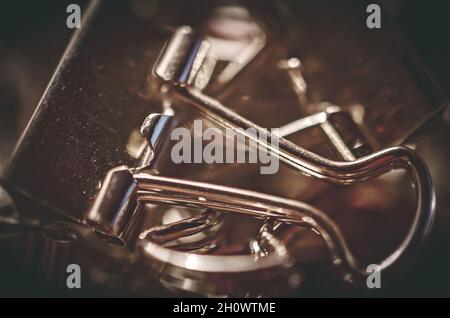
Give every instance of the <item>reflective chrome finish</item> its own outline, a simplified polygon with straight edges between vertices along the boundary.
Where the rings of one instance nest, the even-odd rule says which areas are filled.
[[[441,98],[432,91],[423,92],[416,71],[406,66],[412,55],[387,45],[376,33],[369,34],[356,29],[352,18],[342,20],[324,13],[326,18],[317,22],[313,10],[299,10],[295,4],[292,12],[272,10],[272,2],[249,5],[204,2],[188,9],[183,2],[159,1],[151,18],[143,18],[125,4],[104,5],[107,14],[99,14],[92,27],[78,32],[17,149],[8,177],[8,185],[17,200],[24,196],[32,202],[38,218],[20,218],[15,215],[0,215],[0,222],[15,233],[30,232],[38,238],[75,231],[79,259],[91,283],[119,291],[146,292],[159,296],[165,291],[213,296],[255,296],[300,294],[304,278],[320,281],[329,279],[323,273],[330,266],[338,271],[343,282],[362,283],[367,275],[366,264],[377,263],[384,272],[396,271],[411,263],[430,233],[435,216],[433,186],[428,167],[439,196],[447,182],[441,172],[444,160],[437,164],[433,150],[423,151],[428,139],[421,140],[421,149],[408,137],[423,133],[422,125],[442,110]],[[255,165],[237,164],[177,164],[168,159],[171,143],[169,136],[173,127],[183,127],[192,132],[195,119],[202,119],[205,126],[242,133],[242,129],[253,128],[269,138],[267,143],[244,132],[244,136],[284,162],[276,176],[263,176],[256,172]],[[59,253],[58,238],[48,243],[47,254]],[[269,134],[263,127],[279,127],[278,133]],[[340,42],[345,37],[349,48],[342,48]],[[47,218],[43,211],[57,212]],[[18,205],[20,213],[28,209]]]
[[[414,220],[408,232],[399,246],[379,263],[381,271],[404,263],[417,252],[430,231],[434,217],[434,195],[431,179],[427,168],[411,148],[403,147],[392,147],[356,158],[327,119],[333,112],[319,113],[303,120],[300,126],[320,125],[344,161],[330,160],[305,149],[279,136],[273,135],[202,92],[192,83],[208,56],[209,45],[206,40],[196,39],[188,26],[177,29],[156,63],[154,73],[162,82],[163,96],[170,104],[179,102],[191,106],[221,126],[230,128],[253,141],[289,166],[305,175],[344,185],[356,183],[374,178],[394,169],[405,169],[409,174],[416,190],[416,206]],[[321,236],[329,250],[333,264],[339,267],[345,281],[360,281],[369,274],[366,269],[355,257],[339,228],[324,212],[306,203],[261,193],[217,185],[160,176],[138,170],[134,171],[126,167],[117,167],[109,172],[87,219],[108,236],[123,238],[128,231],[127,226],[135,216],[135,203],[166,204],[239,214],[306,227],[316,230]],[[238,256],[208,256],[176,251],[160,245],[177,238],[197,233],[217,225],[221,220],[206,214],[165,226],[150,229],[141,234],[141,246],[145,254],[176,266],[192,270],[211,272],[243,272],[273,266],[273,253],[269,253],[270,257]],[[141,131],[151,139],[150,145],[156,143],[157,137],[151,137],[159,115],[150,115],[146,120]],[[250,128],[255,129],[259,135],[268,136],[263,140],[276,141],[277,148],[245,131]],[[282,129],[282,134],[289,134],[295,125],[299,125],[298,121]],[[261,233],[271,233],[266,230]]]

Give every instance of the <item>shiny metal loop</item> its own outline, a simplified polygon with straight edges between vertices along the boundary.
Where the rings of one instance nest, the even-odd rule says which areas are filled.
[[[289,166],[304,174],[338,184],[352,184],[377,177],[396,168],[406,169],[411,176],[416,190],[416,208],[412,225],[400,246],[389,256],[380,263],[380,268],[385,269],[390,267],[411,250],[419,246],[427,236],[430,231],[434,217],[434,194],[430,175],[425,165],[412,149],[405,147],[391,147],[351,161],[333,161],[309,151],[281,137],[276,136],[236,113],[216,100],[202,93],[201,88],[193,86],[188,79],[195,75],[207,54],[198,48],[208,46],[203,42],[196,40],[203,45],[194,45],[194,49],[187,49],[187,43],[193,41],[191,29],[181,28],[164,49],[153,70],[153,75],[170,87],[164,96],[174,103],[180,102],[195,108],[208,118],[213,120],[221,126],[233,129],[237,134],[241,134],[253,141]],[[312,217],[317,219],[318,230],[323,236],[332,254],[336,246],[340,246],[341,252],[345,257],[336,256],[338,260],[343,259],[349,269],[362,275],[366,272],[356,262],[335,225],[321,213],[311,207]],[[171,59],[170,50],[184,46],[184,53],[178,54],[176,59]],[[304,224],[297,219],[284,219],[278,215],[273,215],[283,221],[315,227],[311,224]],[[250,128],[256,131],[257,135],[267,137],[261,139],[247,132]],[[299,207],[294,204],[289,207],[297,212]],[[264,199],[261,197],[253,197],[256,201]],[[327,242],[327,237],[333,240]]]
[[[222,214],[214,212],[206,212],[199,215],[180,221],[164,225],[153,227],[150,229],[141,233],[140,238],[143,239],[147,238],[159,244],[164,244],[175,240],[181,238],[200,233],[206,230],[208,230],[218,225],[223,218]],[[146,195],[145,191],[142,195]]]
[[[212,209],[218,212],[236,213],[258,218],[272,218],[278,221],[306,227],[317,230],[321,235],[331,254],[333,264],[341,268],[345,281],[352,281],[364,278],[367,274],[365,267],[358,262],[337,225],[322,211],[306,203],[251,191],[200,182],[195,182],[159,176],[141,172],[133,172],[126,167],[117,167],[108,173],[107,179],[113,180],[115,174],[128,175],[127,179],[131,181],[127,188],[127,193],[134,192],[133,196],[126,199],[146,203],[167,204],[177,206],[183,206],[196,207],[200,209]],[[159,242],[143,240],[140,244],[145,254],[176,266],[199,271],[213,271],[223,270],[223,258],[228,256],[201,255],[176,251],[162,246]],[[432,208],[428,214],[421,210],[415,217],[410,230],[399,247],[379,264],[381,271],[390,268],[398,262],[402,263],[418,249],[428,233],[432,215]],[[248,262],[248,258],[243,262],[235,262],[233,266],[228,267],[228,271],[238,271],[253,270],[277,264],[273,254],[271,257],[260,260],[253,258],[252,262]],[[111,193],[98,197],[91,215],[102,215],[101,202],[106,197],[110,197]],[[104,187],[111,189],[111,183],[105,183]],[[199,261],[198,257],[206,257],[205,261]],[[197,258],[195,264],[188,259]],[[419,174],[413,174],[414,177],[420,178]]]
[[[347,185],[371,179],[398,168],[405,169],[411,176],[416,192],[416,206],[412,225],[399,246],[378,264],[381,271],[402,264],[418,250],[430,232],[434,218],[434,193],[429,172],[414,150],[403,146],[389,148],[358,158],[346,157],[347,161],[336,161],[324,158],[262,128],[231,110],[218,101],[201,92],[202,86],[196,86],[194,80],[199,75],[208,77],[211,72],[204,64],[208,57],[208,42],[192,36],[192,29],[182,26],[165,47],[153,70],[153,75],[160,80],[164,89],[163,99],[171,105],[187,105],[195,108],[207,118],[248,138],[292,168],[306,175],[337,184]],[[311,228],[320,233],[332,256],[332,263],[340,268],[345,281],[358,281],[368,275],[365,266],[361,265],[353,254],[339,228],[325,213],[314,207],[302,202],[256,192],[212,184],[175,179],[142,172],[142,168],[133,171],[125,167],[119,167],[110,171],[88,218],[91,223],[104,226],[97,227],[100,231],[119,236],[128,231],[128,225],[135,214],[134,202],[164,204],[210,209],[217,212],[236,213],[264,219],[271,218],[277,221]],[[253,255],[242,256],[242,262],[235,262],[236,258],[224,259],[230,256],[203,255],[178,251],[163,246],[164,242],[180,235],[195,233],[214,225],[210,219],[201,216],[160,228],[153,228],[147,231],[146,239],[139,242],[145,255],[187,269],[210,272],[255,270],[280,263],[280,249],[274,249],[276,253],[269,253],[270,257],[258,259]],[[117,197],[117,202],[108,202],[103,199]],[[180,228],[185,228],[177,235],[176,230]],[[267,229],[261,233],[271,234]],[[247,131],[256,131],[255,135]],[[256,138],[263,135],[267,138]]]
[[[418,247],[416,243],[421,243],[430,231],[434,217],[434,195],[432,183],[428,170],[422,161],[411,148],[403,147],[391,147],[357,159],[353,161],[334,161],[320,156],[300,147],[285,139],[274,135],[239,115],[212,98],[206,96],[197,90],[181,85],[176,85],[173,90],[174,96],[180,98],[223,126],[231,128],[238,133],[242,134],[256,142],[260,146],[270,151],[272,155],[279,156],[280,160],[304,174],[312,176],[338,184],[350,184],[374,178],[396,168],[406,169],[412,178],[416,192],[417,201],[413,223],[407,235],[396,251],[379,264],[382,269],[388,268],[412,248]],[[267,135],[267,140],[277,139],[278,148],[274,147],[269,143],[263,142],[251,134],[245,133],[247,128],[254,128],[259,133]],[[351,268],[355,269],[359,266],[354,266],[353,257],[346,258]]]
[[[342,267],[346,275],[350,274],[360,278],[367,276],[366,267],[359,264],[349,247],[338,227],[325,213],[305,203],[245,190],[209,184],[162,177],[141,173],[134,175],[137,182],[138,189],[147,190],[149,193],[141,192],[137,200],[150,203],[162,203],[186,206],[196,206],[200,208],[209,208],[222,212],[238,213],[260,218],[272,217],[279,221],[315,229],[320,233],[332,256],[333,264]],[[404,258],[419,247],[430,229],[432,212],[426,214],[427,210],[418,210],[410,230],[403,241],[397,249],[382,261],[379,264],[381,270],[385,270]],[[413,174],[415,178],[420,178],[418,174]],[[352,276],[346,276],[348,280]]]

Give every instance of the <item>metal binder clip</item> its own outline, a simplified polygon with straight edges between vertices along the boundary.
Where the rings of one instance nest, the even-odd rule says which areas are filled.
[[[157,148],[165,134],[160,133],[169,126],[170,116],[152,114],[144,123],[142,133],[147,138],[151,154],[146,164],[139,168],[117,167],[109,171],[93,206],[87,216],[87,221],[95,227],[98,232],[118,240],[123,244],[130,244],[130,237],[137,238],[134,229],[140,205],[151,203],[194,208],[204,212],[196,216],[174,223],[148,229],[139,235],[138,246],[143,255],[150,259],[175,266],[184,270],[226,274],[258,270],[280,265],[290,261],[290,255],[271,233],[275,224],[285,223],[309,228],[318,232],[328,248],[332,263],[338,267],[345,281],[351,282],[360,281],[368,275],[366,267],[357,260],[337,224],[324,212],[310,204],[277,196],[230,187],[163,176],[151,170],[153,162],[159,154]],[[425,165],[412,149],[398,146],[371,153],[363,140],[356,145],[348,145],[334,125],[332,118],[343,114],[335,107],[310,116],[283,127],[279,136],[269,133],[216,100],[202,92],[213,71],[207,39],[195,36],[190,27],[180,27],[163,50],[154,68],[153,75],[159,79],[165,98],[172,104],[191,107],[221,126],[233,129],[238,134],[242,134],[278,158],[288,166],[304,175],[342,185],[353,184],[374,178],[395,169],[405,169],[409,174],[414,184],[416,199],[414,220],[408,232],[396,249],[382,260],[379,264],[381,270],[387,270],[402,264],[415,254],[430,232],[434,216],[434,195],[429,173]],[[260,245],[269,242],[268,252],[263,254],[251,253],[240,255],[207,255],[212,246],[202,241],[177,246],[169,243],[177,239],[211,230],[221,225],[223,213],[239,214],[266,220],[258,239]],[[313,126],[320,126],[344,161],[329,160],[282,138],[294,131],[308,128]],[[248,127],[267,135],[269,140],[277,140],[278,148],[245,132]]]

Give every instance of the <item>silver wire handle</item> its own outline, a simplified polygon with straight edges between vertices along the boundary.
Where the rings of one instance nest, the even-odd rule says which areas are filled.
[[[366,268],[358,262],[347,243],[338,226],[322,211],[312,206],[302,202],[252,191],[206,183],[189,181],[155,175],[148,173],[130,170],[123,166],[112,169],[107,176],[94,206],[90,213],[92,222],[99,224],[104,223],[101,219],[106,217],[105,206],[111,203],[104,198],[119,197],[122,203],[134,200],[140,203],[168,204],[175,206],[183,206],[209,209],[219,212],[235,213],[263,219],[270,218],[282,222],[306,227],[317,230],[320,234],[330,252],[333,264],[340,268],[345,280],[352,281],[364,278],[368,275]],[[422,180],[427,174],[421,162],[408,148],[398,147],[395,152],[402,151],[405,157],[392,157],[404,160],[419,160],[410,165],[413,177],[416,182],[419,201],[413,223],[407,235],[399,247],[379,264],[381,270],[385,270],[397,263],[402,263],[417,251],[429,232],[433,217],[433,203],[432,196],[423,193],[423,188],[429,180]],[[170,231],[178,232],[177,226],[165,230],[164,236],[170,235]],[[205,227],[203,220],[196,225],[194,221],[193,229],[199,226]],[[126,214],[120,213],[114,212],[114,220],[118,220],[117,216]],[[152,241],[153,235],[146,235],[145,239]],[[154,244],[161,244],[161,241],[155,240]],[[125,185],[117,187],[117,183]],[[127,197],[124,193],[132,194]],[[210,221],[216,220],[213,216]],[[391,161],[381,161],[382,163]]]
[[[233,129],[237,134],[242,134],[256,142],[258,146],[270,151],[272,155],[278,156],[281,161],[304,174],[339,184],[351,184],[374,178],[391,170],[397,168],[405,169],[411,176],[416,192],[416,208],[413,223],[405,238],[397,249],[379,264],[381,270],[387,269],[411,250],[419,247],[430,232],[434,218],[434,206],[435,200],[431,177],[427,168],[423,162],[411,148],[401,146],[388,148],[357,159],[353,161],[333,161],[313,153],[283,138],[276,136],[265,130],[226,107],[216,100],[205,95],[196,89],[188,87],[181,83],[174,83],[172,87],[172,94],[174,98],[178,98],[195,108],[221,125]],[[341,250],[337,259],[342,259],[351,270],[364,275],[366,271],[358,265],[335,224],[317,209],[310,207],[311,216],[316,222],[319,230],[332,253],[337,248]],[[258,134],[265,134],[269,140],[277,139],[278,147],[274,147],[269,143],[265,142],[246,132],[250,128],[256,129]],[[292,201],[286,202],[280,198],[272,197],[273,203],[277,201],[282,205],[287,204],[294,210],[298,210],[299,206]],[[307,222],[303,224],[313,227],[314,223]],[[329,238],[337,242],[333,245]],[[254,199],[263,199],[260,195]],[[305,207],[302,203],[300,206]]]
[[[434,218],[434,194],[430,174],[422,161],[412,149],[405,147],[391,147],[351,161],[333,161],[302,148],[283,138],[274,135],[234,112],[216,100],[203,94],[199,89],[192,86],[192,75],[199,70],[208,48],[208,44],[193,37],[191,28],[181,27],[167,44],[153,70],[153,74],[161,80],[166,88],[164,97],[171,99],[171,103],[180,101],[196,109],[222,126],[230,128],[250,139],[289,166],[304,174],[337,184],[352,184],[377,177],[393,169],[400,168],[405,169],[411,176],[415,187],[417,204],[412,225],[400,245],[389,255],[379,263],[380,270],[390,269],[396,264],[402,263],[416,252],[430,232]],[[332,256],[333,264],[343,269],[344,278],[349,281],[368,276],[367,270],[356,259],[338,227],[327,215],[318,209],[302,202],[246,190],[205,183],[182,180],[155,175],[138,171],[132,171],[125,167],[119,167],[110,171],[88,216],[88,221],[96,225],[99,230],[111,235],[127,237],[128,225],[135,212],[130,213],[125,211],[136,211],[133,202],[168,204],[212,209],[216,211],[237,213],[259,218],[272,218],[279,221],[308,227],[316,230],[320,233]],[[195,231],[212,220],[199,218],[187,231]],[[157,235],[161,234],[156,230],[147,232],[146,238],[158,245]],[[180,230],[177,226],[163,228],[164,235],[169,235],[171,231]],[[262,140],[255,136],[266,136],[271,143]],[[256,131],[255,135],[247,132],[251,130]]]

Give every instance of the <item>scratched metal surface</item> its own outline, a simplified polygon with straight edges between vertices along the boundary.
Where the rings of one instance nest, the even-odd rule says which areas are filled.
[[[127,3],[108,10],[99,10],[98,14],[77,38],[70,51],[66,51],[67,62],[58,71],[36,112],[21,142],[10,169],[9,178],[16,189],[43,204],[79,219],[89,205],[96,192],[98,184],[108,169],[119,164],[133,165],[133,159],[126,153],[126,144],[132,131],[140,126],[142,120],[149,112],[158,110],[160,105],[139,96],[139,83],[144,83],[148,72],[165,38],[162,32],[154,27],[152,22],[135,16]],[[120,19],[116,18],[121,11]]]

